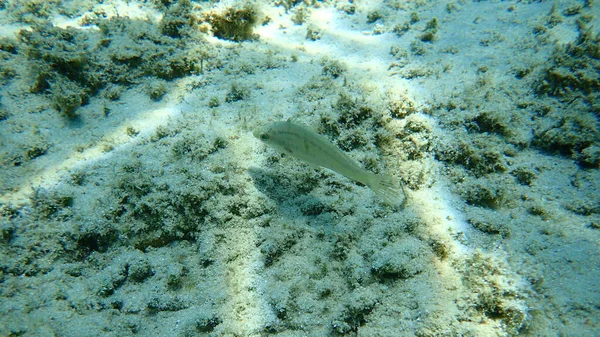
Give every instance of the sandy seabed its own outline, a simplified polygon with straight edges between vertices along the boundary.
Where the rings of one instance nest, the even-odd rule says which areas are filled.
[[[600,43],[597,1],[245,1],[0,1],[0,336],[600,336]],[[402,182],[407,199],[399,208],[382,202],[369,188],[336,173],[280,154],[251,135],[256,128],[288,118],[316,130],[370,172],[391,175]]]

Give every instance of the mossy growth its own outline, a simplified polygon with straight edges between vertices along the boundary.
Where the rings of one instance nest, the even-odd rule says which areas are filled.
[[[407,32],[409,31],[411,27],[410,22],[406,21],[408,22],[400,23],[396,24],[393,28],[392,31],[397,35],[395,36],[401,37]]]
[[[509,136],[512,134],[511,129],[511,125],[509,125],[510,116],[504,112],[496,111],[482,111],[472,118],[470,120],[467,126],[469,131],[484,133],[492,133],[504,136]]]
[[[374,11],[370,11],[367,15],[367,23],[374,23],[378,20],[379,20],[383,18],[383,16],[379,10],[372,10]]]
[[[522,185],[531,186],[536,178],[537,178],[537,176],[532,170],[527,167],[519,167],[510,172],[511,176],[512,175],[516,178],[518,183]]]
[[[550,11],[545,19],[545,23],[548,27],[552,28],[563,22],[564,20],[563,16],[559,13],[558,9],[558,5],[556,2],[552,7]]]
[[[420,41],[412,41],[410,45],[410,49],[413,55],[419,56],[426,55],[428,52],[428,50],[424,43]]]
[[[339,61],[337,60],[330,60],[326,59],[321,62],[321,63],[323,67],[322,73],[325,75],[330,76],[334,78],[338,78],[340,76],[346,71],[346,67]]]
[[[389,99],[388,104],[388,110],[392,118],[402,119],[417,112],[418,112],[418,108],[416,104],[413,100],[408,97],[398,95],[394,97]]]
[[[377,300],[371,296],[368,295],[364,296],[357,296],[344,305],[344,310],[330,322],[331,335],[336,336],[345,336],[354,334],[364,325],[369,321],[369,316],[376,306]]]
[[[53,190],[49,190],[41,188],[35,188],[33,194],[30,199],[32,204],[33,205],[37,216],[43,219],[47,219],[53,217],[59,217],[63,219],[71,215],[68,210],[73,204],[74,200],[73,196],[67,192],[58,192]]]
[[[426,247],[425,243],[418,240],[412,237],[406,237],[390,244],[377,251],[372,258],[372,263],[371,272],[381,283],[389,283],[401,279],[407,279],[415,276],[425,270],[423,262],[427,260],[431,255],[431,251]]]
[[[201,60],[206,57],[208,47],[198,39],[183,39],[173,38],[161,33],[158,26],[149,22],[117,17],[113,17],[109,20],[100,20],[96,23],[103,35],[100,43],[103,53],[99,67],[113,70],[108,73],[102,73],[102,78],[107,82],[128,85],[139,82],[139,77],[154,76],[167,81],[200,72]]]
[[[0,61],[2,61],[2,67],[0,67],[0,84],[4,84],[9,80],[16,76],[16,71],[10,63],[10,61],[14,59],[14,57],[18,52],[17,50],[18,44],[16,40],[5,37],[0,37]]]
[[[600,168],[600,145],[592,145],[585,148],[581,152],[577,157],[581,165],[585,167],[596,168]]]
[[[258,13],[256,8],[250,4],[246,4],[245,6],[237,8],[235,7],[230,7],[219,13],[215,12],[210,12],[205,19],[212,27],[212,31],[215,36],[222,39],[238,42],[255,39],[256,37],[253,32],[254,27],[258,21]]]
[[[111,100],[117,100],[125,86],[140,83],[140,78],[151,76],[164,80],[169,80],[196,73],[201,70],[202,60],[208,56],[208,46],[202,43],[202,38],[181,39],[183,32],[191,32],[191,23],[186,22],[186,26],[177,25],[178,33],[164,28],[169,25],[163,22],[162,26],[150,22],[121,17],[114,17],[108,20],[98,18],[92,22],[98,26],[99,31],[56,28],[50,24],[36,25],[30,30],[21,30],[17,35],[16,49],[5,43],[5,47],[9,52],[14,50],[27,59],[30,72],[21,75],[25,78],[30,78],[30,92],[40,94],[50,93],[55,108],[64,116],[71,118],[76,117],[76,109],[106,87],[105,97]],[[193,40],[193,47],[188,48],[187,42]],[[182,3],[173,8],[182,8]],[[159,99],[156,94],[153,99]]]
[[[439,26],[437,18],[432,18],[427,24],[425,29],[421,35],[419,37],[421,41],[426,42],[433,42],[436,38],[436,37],[438,30],[438,26]]]
[[[391,67],[398,68],[402,68],[404,67],[410,63],[408,50],[402,47],[394,45],[390,49],[390,55],[394,56],[396,60],[389,66]]]
[[[179,0],[176,4],[169,6],[160,23],[159,26],[161,33],[173,38],[180,38],[184,36],[189,36],[193,34],[193,27],[190,25],[196,21],[192,16],[193,11],[190,0]]]
[[[429,240],[429,244],[431,248],[433,253],[435,254],[438,259],[443,260],[447,259],[450,255],[452,252],[450,244],[443,239],[439,238],[437,238]]]
[[[295,6],[300,4],[304,2],[305,3],[310,3],[310,1],[296,0],[277,0],[273,2],[278,6],[282,6],[285,8],[286,12],[288,11]]]
[[[50,72],[59,74],[70,80],[79,84],[83,84],[93,89],[99,84],[91,78],[88,72],[93,65],[86,36],[79,31],[72,28],[63,29],[49,25],[38,26],[33,30],[20,30],[17,37],[21,45],[21,51],[28,59],[42,61],[43,63],[38,62],[37,66],[41,68],[41,72]]]
[[[443,146],[437,150],[436,157],[440,160],[460,165],[472,172],[475,176],[480,177],[488,174],[495,173],[505,172],[507,169],[504,153],[500,151],[502,149],[491,145],[498,143],[494,136],[484,135],[473,136],[470,141],[466,140],[460,140],[456,146],[448,147]]]
[[[473,309],[487,318],[493,320],[500,320],[509,335],[518,335],[525,330],[530,323],[531,318],[526,311],[526,307],[522,304],[515,284],[506,273],[506,267],[483,253],[476,251],[474,254],[462,263],[464,283],[473,291],[470,295],[474,303]]]
[[[595,166],[599,161],[597,148],[600,144],[600,131],[597,126],[597,121],[594,115],[590,113],[575,112],[561,118],[556,125],[546,129],[535,130],[533,144],[537,147],[549,152],[563,155],[571,157],[577,160],[582,166]]]
[[[549,220],[551,215],[547,209],[540,204],[534,204],[528,208],[528,212],[533,215],[542,217],[545,220]]]
[[[49,144],[42,140],[38,140],[27,144],[24,150],[24,159],[27,160],[32,160],[45,154],[48,150],[50,148],[50,144]]]
[[[598,214],[600,214],[600,204],[596,200],[590,199],[583,200],[577,200],[564,206],[565,208],[574,213],[580,215],[584,216],[588,216]]]
[[[80,186],[85,184],[86,180],[86,172],[82,170],[78,170],[71,172],[70,175],[71,182],[75,185]]]
[[[218,97],[212,97],[209,99],[208,106],[211,108],[215,108],[219,106],[220,104],[220,99],[219,101]]]
[[[171,150],[176,159],[185,158],[191,158],[192,160],[199,161],[205,159],[207,156],[227,147],[228,143],[226,139],[221,137],[208,138],[202,135],[200,136],[195,135],[193,136],[186,134],[174,143]]]
[[[128,126],[125,131],[127,136],[132,137],[134,137],[138,135],[139,133],[139,131],[133,127],[132,126]]]
[[[306,21],[310,14],[310,10],[304,6],[299,6],[295,8],[291,17],[292,22],[297,25],[301,25]]]
[[[563,104],[562,111],[553,111],[549,108],[543,117],[544,123],[540,123],[534,131],[533,145],[548,152],[568,156],[576,160],[582,167],[598,168],[600,164],[600,125],[597,120],[600,115],[600,72],[600,34],[596,34],[583,19],[578,20],[579,35],[576,40],[568,44],[557,47],[553,55],[549,66],[535,88],[538,95],[547,95],[555,97]]]
[[[95,93],[102,85],[94,72],[95,64],[91,57],[91,53],[85,35],[77,30],[71,28],[63,29],[48,25],[36,26],[34,30],[21,30],[17,35],[20,45],[20,52],[28,59],[32,61],[31,67],[35,72],[30,91],[34,93],[42,93],[50,91],[54,107],[63,115],[69,118],[75,117],[74,113],[77,108],[88,101],[89,95]]]
[[[410,15],[410,24],[412,24],[416,23],[420,21],[420,18],[417,12],[412,12]]]
[[[372,33],[374,34],[372,35],[380,35],[386,32],[386,29],[384,25],[379,23],[378,23],[374,25]]]
[[[135,251],[130,259],[127,264],[127,273],[129,278],[135,282],[141,282],[155,274],[148,260],[141,252]]]
[[[14,20],[24,23],[37,24],[42,24],[51,18],[53,14],[56,14],[56,9],[61,6],[61,1],[55,0],[46,1],[44,0],[18,0],[14,1],[0,1],[0,8],[5,9],[9,12]]]
[[[158,79],[152,81],[147,84],[145,90],[148,95],[152,100],[156,101],[160,101],[166,93],[168,90],[168,86],[166,81]]]
[[[499,220],[495,219],[488,220],[475,218],[470,218],[472,219],[468,219],[469,223],[475,228],[485,233],[493,235],[499,235],[503,238],[510,237],[511,233],[510,228],[503,223]]]
[[[317,26],[313,25],[309,25],[307,28],[306,39],[313,41],[315,41],[321,39],[322,35],[322,33],[320,29]]]
[[[178,3],[178,0],[153,0],[152,3],[160,9],[166,9],[175,4]]]
[[[226,95],[225,100],[228,103],[230,103],[238,101],[243,100],[249,97],[250,93],[250,91],[247,87],[234,83],[232,83],[229,91]]]
[[[492,179],[482,179],[478,180],[474,180],[467,183],[460,184],[458,193],[459,192],[469,205],[492,209],[498,209],[505,205],[508,199],[507,195],[506,186],[501,186],[499,182]]]
[[[1,104],[0,107],[0,121],[3,121],[7,119],[10,115],[6,109]]]
[[[89,98],[89,92],[83,87],[74,82],[70,81],[67,79],[60,77],[50,84],[50,90],[53,107],[64,116],[70,119],[73,119],[77,117],[75,112],[79,107],[87,102]]]
[[[363,104],[356,98],[349,94],[341,93],[338,98],[333,107],[340,115],[338,122],[339,122],[349,127],[353,127],[357,126],[375,115],[375,111],[370,106]]]
[[[339,89],[335,81],[332,77],[320,75],[312,77],[310,81],[307,82],[298,89],[298,94],[300,98],[308,102],[313,102],[325,99],[333,94],[334,96],[338,93]]]
[[[119,99],[124,90],[124,87],[119,85],[113,85],[111,84],[106,87],[102,94],[103,97],[108,99],[112,101],[115,101]]]
[[[582,97],[589,102],[596,102],[600,100],[600,76],[597,70],[600,68],[600,33],[595,35],[592,28],[587,26],[583,21],[579,20],[579,33],[578,37],[575,41],[563,46],[558,46],[552,57],[552,64],[546,71],[546,73],[537,87],[538,94],[547,94],[558,97],[567,101],[571,101],[578,97]]]

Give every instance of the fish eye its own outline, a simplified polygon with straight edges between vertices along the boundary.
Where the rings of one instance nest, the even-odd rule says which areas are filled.
[[[269,140],[269,135],[265,133],[261,134],[260,134],[259,138],[263,141],[265,141]]]

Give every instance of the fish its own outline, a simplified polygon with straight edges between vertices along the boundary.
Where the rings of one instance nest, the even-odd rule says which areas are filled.
[[[326,138],[304,125],[287,120],[256,128],[252,135],[262,142],[280,152],[300,160],[313,166],[318,166],[326,168],[367,186],[387,204],[395,206],[403,204],[405,197],[404,189],[399,179],[386,175],[380,175],[369,172],[352,159]]]

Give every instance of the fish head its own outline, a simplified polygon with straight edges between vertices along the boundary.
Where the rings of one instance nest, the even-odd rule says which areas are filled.
[[[253,136],[263,142],[268,144],[269,140],[271,139],[270,132],[270,127],[266,126],[256,128],[253,132]]]

